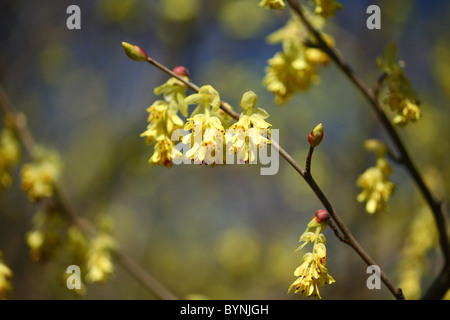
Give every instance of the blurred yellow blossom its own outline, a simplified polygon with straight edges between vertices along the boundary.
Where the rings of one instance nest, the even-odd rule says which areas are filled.
[[[261,6],[270,9],[279,9],[279,10],[284,8],[285,4],[283,0],[261,0],[259,4],[259,6]]]
[[[436,231],[434,220],[432,215],[426,207],[423,207],[415,213],[409,226],[408,235],[405,240],[405,244],[400,255],[400,262],[398,268],[399,279],[400,279],[399,285],[402,289],[407,299],[420,299],[422,292],[422,277],[432,270],[430,264],[428,257],[429,252],[438,245],[438,235]]]
[[[5,300],[6,298],[7,293],[11,291],[11,285],[10,281],[13,275],[13,274],[10,268],[3,262],[1,252],[0,253],[0,300]]]
[[[5,127],[0,134],[0,190],[9,187],[12,183],[12,177],[11,172],[14,166],[19,162],[21,153],[19,144],[14,134],[11,129]]]
[[[40,262],[45,262],[54,255],[56,249],[59,247],[63,240],[64,233],[66,226],[64,221],[58,212],[50,210],[40,210],[33,216],[33,229],[26,234],[26,241],[30,249],[30,253],[33,260]]]
[[[315,0],[316,5],[315,14],[319,15],[325,18],[331,17],[335,15],[336,14],[336,10],[342,10],[343,6],[342,4],[335,0]]]
[[[59,178],[62,165],[58,154],[54,152],[39,150],[37,158],[34,162],[23,165],[21,172],[23,190],[27,193],[30,200],[34,202],[47,197],[51,197],[53,194],[55,186]]]
[[[271,44],[282,43],[282,51],[276,53],[272,58],[268,60],[268,65],[263,82],[267,89],[275,95],[276,102],[281,104],[289,101],[295,93],[307,90],[312,85],[318,83],[317,67],[320,65],[327,65],[328,61],[328,56],[324,52],[317,48],[310,47],[305,45],[306,42],[314,43],[307,31],[301,24],[299,20],[294,17],[292,17],[285,26],[269,35],[266,40]],[[310,20],[319,31],[323,26],[323,19],[319,17],[315,17]],[[334,40],[328,35],[322,34],[329,45],[334,46]]]
[[[367,212],[372,214],[387,208],[386,204],[389,198],[393,193],[395,189],[395,184],[388,179],[388,176],[392,175],[392,169],[386,158],[387,149],[382,142],[374,139],[369,139],[365,145],[367,150],[374,152],[376,154],[377,158],[375,166],[367,169],[357,180],[356,185],[362,188],[362,192],[357,197],[358,202],[366,202],[365,208]]]
[[[377,57],[377,65],[381,71],[385,72],[387,76],[386,80],[388,89],[387,97],[383,101],[395,114],[393,119],[394,123],[400,126],[406,126],[409,122],[414,122],[421,118],[420,103],[413,88],[409,80],[403,72],[404,63],[401,61],[397,61],[398,55],[398,49],[394,43],[390,43],[386,47],[381,57]]]

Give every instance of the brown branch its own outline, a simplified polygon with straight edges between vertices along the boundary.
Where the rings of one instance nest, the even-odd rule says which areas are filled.
[[[291,155],[282,148],[276,141],[272,140],[271,144],[279,153],[303,178],[311,188],[330,215],[342,233],[341,236],[334,226],[333,230],[339,239],[352,247],[365,262],[369,265],[376,265],[375,261],[368,254],[355,239],[329,201],[315,181],[309,172],[304,169],[293,159]],[[186,80],[158,62],[151,58],[147,58],[147,61],[161,70],[182,82],[193,91],[198,93],[199,87],[195,84]],[[380,276],[383,282],[397,299],[404,299],[401,289],[396,288],[387,276],[381,271]],[[227,107],[225,103],[221,103],[221,109],[238,121],[240,115]]]
[[[113,255],[116,261],[142,285],[146,289],[160,299],[167,300],[177,300],[177,298],[155,279],[149,273],[144,270],[129,257],[117,249],[113,249]],[[24,115],[16,111],[2,87],[0,85],[0,109],[13,126],[21,143],[31,159],[36,160],[36,143],[26,123],[26,119]],[[72,209],[63,193],[62,189],[59,185],[55,185],[52,199],[57,208],[63,213],[85,234],[89,237],[95,237],[97,231],[89,225]]]
[[[377,98],[377,93],[380,88],[375,87],[375,91],[370,90],[364,82],[342,58],[335,49],[329,46],[324,40],[320,32],[315,29],[303,12],[298,3],[294,0],[286,0],[293,11],[316,39],[320,47],[335,63],[338,67],[356,87],[362,94],[365,98],[396,147],[400,155],[399,159],[417,185],[429,206],[433,214],[439,235],[441,248],[445,262],[441,274],[444,275],[446,269],[450,268],[450,245],[447,233],[445,217],[440,201],[436,200],[422,178],[399,136],[383,110]],[[445,282],[438,283],[445,283],[448,289],[450,283],[450,279]],[[384,79],[379,80],[379,87]]]

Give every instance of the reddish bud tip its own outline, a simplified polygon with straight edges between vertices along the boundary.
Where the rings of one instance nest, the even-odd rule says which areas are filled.
[[[308,140],[312,148],[314,148],[318,146],[321,142],[323,138],[324,133],[323,132],[323,126],[324,125],[320,124],[316,126],[313,131],[310,132],[308,136]]]
[[[324,210],[318,210],[315,215],[314,217],[315,217],[316,222],[321,223],[322,223],[328,220],[330,217],[328,212]]]
[[[173,69],[173,71],[174,73],[180,76],[182,76],[189,77],[189,73],[188,69],[183,66],[178,66]]]
[[[125,42],[122,42],[122,46],[125,52],[130,59],[137,61],[144,61],[148,59],[148,57],[144,50],[141,48],[135,45],[130,44]]]

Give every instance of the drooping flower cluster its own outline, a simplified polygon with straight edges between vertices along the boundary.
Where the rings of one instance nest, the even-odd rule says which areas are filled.
[[[333,16],[336,14],[336,10],[342,10],[343,6],[342,4],[335,0],[315,0],[316,5],[315,14],[322,16],[324,18],[328,18]]]
[[[179,110],[185,116],[187,116],[187,105],[185,102],[185,96],[187,89],[185,84],[175,78],[171,78],[164,84],[154,89],[154,92],[157,96],[163,94],[163,98],[154,102],[146,111],[149,113],[147,130],[140,135],[145,138],[147,144],[155,143],[154,152],[149,161],[152,165],[156,164],[171,167],[172,165],[172,155],[182,156],[174,150],[174,143],[171,139],[173,131],[177,129],[183,128],[184,122],[177,114]],[[186,69],[177,67],[174,71],[179,73],[179,75],[188,80],[188,73]]]
[[[285,5],[284,0],[261,0],[259,4],[259,6],[262,6],[269,9],[276,9],[280,10],[284,8]]]
[[[329,214],[324,210],[318,210],[313,218],[308,224],[307,228],[301,236],[299,241],[304,243],[298,247],[296,251],[303,249],[307,244],[311,243],[313,244],[313,248],[312,252],[306,252],[303,256],[301,265],[295,270],[294,275],[298,278],[290,285],[288,292],[295,288],[295,293],[300,292],[305,297],[313,296],[321,298],[319,291],[319,287],[326,284],[330,284],[335,282],[334,278],[329,274],[326,265],[327,256],[326,255],[326,241],[325,237],[322,233],[328,224],[329,218]]]
[[[239,117],[239,121],[232,125],[227,133],[228,135],[227,141],[230,145],[227,151],[230,153],[237,153],[238,163],[255,163],[257,154],[257,147],[261,149],[267,146],[270,142],[268,135],[271,133],[269,128],[271,125],[264,120],[270,115],[263,109],[256,107],[257,96],[254,92],[250,91],[244,94],[241,101],[241,106],[244,110]],[[231,138],[230,131],[234,133],[234,134]]]
[[[53,256],[56,250],[63,242],[66,225],[59,212],[51,210],[40,210],[33,216],[33,229],[26,234],[26,240],[30,250],[31,257],[38,262],[45,262]]]
[[[11,172],[20,159],[20,147],[18,142],[12,130],[6,127],[0,132],[0,190],[7,188],[12,184],[12,177]]]
[[[41,199],[51,197],[54,192],[55,186],[59,178],[62,165],[58,153],[40,150],[38,152],[37,158],[34,162],[23,165],[21,172],[22,184],[22,188],[27,194],[31,202],[35,202]]]
[[[398,49],[394,43],[390,43],[385,49],[381,57],[377,58],[377,65],[381,71],[385,72],[387,76],[386,80],[388,89],[387,97],[384,99],[384,103],[396,114],[393,119],[394,123],[400,126],[405,126],[411,122],[414,122],[421,118],[420,103],[409,80],[403,72],[404,63],[398,60]]]
[[[307,43],[314,43],[307,31],[296,17],[292,17],[285,26],[278,30],[268,36],[267,41],[272,44],[282,43],[282,51],[276,53],[272,58],[268,60],[268,65],[263,83],[271,93],[275,94],[276,102],[280,104],[288,102],[295,93],[307,90],[312,85],[318,82],[318,66],[324,66],[328,64],[329,60],[329,56],[320,49],[304,44]],[[323,20],[319,17],[312,17],[311,20],[315,27],[319,30],[323,27]],[[334,42],[330,35],[323,34],[324,38],[330,46],[334,46]]]
[[[114,272],[114,266],[112,262],[112,252],[116,247],[116,243],[114,239],[111,235],[112,223],[108,216],[104,216],[100,223],[98,236],[90,240],[89,247],[86,256],[86,265],[87,269],[86,280],[90,283],[101,283],[106,281]]]
[[[375,166],[367,169],[357,180],[357,186],[362,187],[362,192],[357,197],[358,202],[366,202],[365,210],[371,214],[378,212],[387,208],[387,202],[389,198],[393,193],[395,189],[395,184],[388,179],[388,176],[392,175],[392,168],[386,159],[387,149],[385,145],[380,141],[373,139],[371,139],[366,141],[365,145],[366,149],[375,153],[377,157]]]
[[[400,255],[400,262],[398,268],[400,286],[407,299],[419,299],[422,294],[422,280],[430,269],[430,261],[428,257],[430,253],[439,243],[438,235],[435,230],[435,224],[432,216],[424,206],[413,216],[408,232],[408,235],[405,240],[405,245]]]
[[[7,295],[11,290],[11,285],[10,281],[12,277],[13,274],[10,268],[6,265],[2,259],[2,255],[0,251],[0,300],[5,300]]]

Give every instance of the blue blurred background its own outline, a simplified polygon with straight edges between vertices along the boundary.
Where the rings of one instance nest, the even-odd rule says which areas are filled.
[[[170,68],[181,64],[189,69],[192,81],[199,85],[210,84],[218,90],[222,98],[237,109],[243,92],[253,90],[258,96],[258,105],[270,113],[269,123],[280,130],[280,143],[303,166],[308,146],[306,136],[320,121],[325,127],[325,139],[314,155],[313,175],[356,237],[385,272],[396,282],[402,274],[399,265],[412,217],[426,206],[404,169],[394,164],[392,180],[399,185],[389,203],[390,211],[376,215],[368,215],[356,200],[359,190],[355,184],[357,178],[375,159],[363,149],[364,140],[370,138],[389,140],[361,95],[332,64],[320,70],[320,83],[304,93],[297,94],[287,105],[278,106],[262,84],[266,63],[281,47],[266,43],[266,35],[285,24],[290,15],[289,10],[271,11],[258,7],[256,0],[172,0],[22,1],[2,0],[0,4],[0,81],[16,108],[27,115],[29,125],[38,143],[59,151],[64,164],[62,183],[72,205],[82,216],[93,220],[100,213],[110,214],[115,222],[114,235],[122,248],[178,296],[186,298],[195,293],[214,299],[301,299],[296,295],[286,293],[302,255],[294,252],[307,223],[321,206],[306,184],[282,158],[279,171],[275,176],[260,176],[259,167],[239,166],[210,167],[196,166],[152,167],[147,162],[153,151],[138,135],[146,129],[147,108],[156,98],[152,89],[168,80],[167,76],[148,64],[134,62],[126,57],[121,46],[122,41],[139,45],[153,58]],[[386,44],[393,41],[398,45],[401,59],[406,63],[405,71],[422,102],[423,119],[399,132],[420,169],[438,197],[448,199],[450,184],[449,150],[450,46],[450,2],[437,0],[360,1],[342,0],[345,9],[329,20],[325,30],[335,38],[338,50],[369,85],[374,85],[379,75],[375,62]],[[36,210],[20,190],[20,181],[15,181],[13,188],[0,195],[0,246],[5,260],[14,272],[12,299],[77,299],[60,283],[67,264],[63,253],[43,265],[30,260],[24,235],[31,227],[31,219]],[[337,282],[320,290],[322,297],[328,299],[391,299],[388,289],[368,290],[366,286],[366,267],[356,253],[336,239],[330,230],[326,230],[329,272]],[[114,277],[105,284],[88,287],[85,299],[153,299],[151,295],[117,265]],[[441,258],[437,249],[429,255],[422,285],[425,290],[437,272]],[[366,8],[373,3],[380,5],[382,16],[382,30],[368,30]],[[68,30],[66,9],[71,3],[81,7],[81,30]]]

